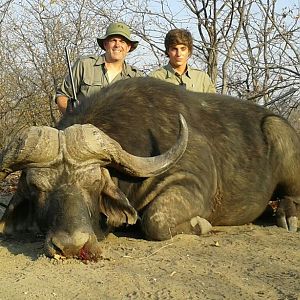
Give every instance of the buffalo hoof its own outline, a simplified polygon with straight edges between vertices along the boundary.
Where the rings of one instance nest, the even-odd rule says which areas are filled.
[[[211,231],[212,229],[212,225],[205,219],[198,216],[196,216],[190,220],[190,223],[192,227],[196,234],[201,235],[205,234]]]
[[[280,227],[284,228],[289,231],[292,232],[297,232],[298,220],[299,219],[295,216],[290,217],[286,218],[284,217],[286,216],[279,216],[281,217],[277,218],[277,225]]]

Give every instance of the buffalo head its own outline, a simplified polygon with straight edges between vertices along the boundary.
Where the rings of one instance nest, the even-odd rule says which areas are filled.
[[[138,217],[137,212],[111,177],[107,167],[114,168],[130,177],[147,177],[159,175],[167,170],[178,161],[186,149],[188,133],[184,118],[180,116],[181,129],[179,137],[175,145],[166,152],[160,155],[152,157],[138,157],[130,154],[123,150],[119,144],[93,125],[74,125],[67,128],[63,131],[48,127],[31,127],[22,131],[3,149],[0,162],[0,179],[17,170],[22,170],[17,190],[3,216],[0,222],[0,232],[7,234],[31,230],[38,230],[46,233],[45,246],[46,254],[50,256],[57,254],[68,257],[79,257],[84,252],[96,256],[100,253],[99,241],[104,237],[104,232],[101,226],[104,217],[105,226],[119,226],[123,224],[134,224]]]

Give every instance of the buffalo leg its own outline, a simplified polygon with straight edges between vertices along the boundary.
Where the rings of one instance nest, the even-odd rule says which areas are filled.
[[[142,228],[147,238],[153,240],[166,240],[177,234],[183,233],[186,234],[200,234],[207,233],[211,228],[211,224],[204,218],[208,216],[202,213],[207,210],[204,206],[203,196],[198,195],[198,199],[195,199],[195,194],[185,189],[184,187],[175,185],[159,195],[145,208],[141,220]]]

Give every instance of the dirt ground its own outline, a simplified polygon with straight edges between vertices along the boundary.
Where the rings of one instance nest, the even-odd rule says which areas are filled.
[[[49,259],[43,255],[43,238],[24,237],[21,241],[0,236],[0,300],[9,299],[157,299],[247,299],[251,300],[264,299],[300,300],[300,232],[290,233],[275,226],[261,226],[250,224],[245,226],[225,227],[215,227],[212,233],[202,236],[179,235],[168,241],[160,242],[152,242],[141,239],[111,234],[103,242],[103,258],[96,262],[85,263],[74,259],[62,260]],[[0,201],[5,202],[9,199],[2,195]],[[0,207],[0,217],[4,211]]]

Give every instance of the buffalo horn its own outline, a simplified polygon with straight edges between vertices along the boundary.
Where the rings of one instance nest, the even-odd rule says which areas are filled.
[[[17,134],[14,137],[4,148],[1,153],[0,160],[0,179],[4,178],[9,174],[15,171],[20,170],[28,166],[37,166],[39,167],[53,161],[57,157],[59,149],[59,145],[58,130],[50,127],[43,126],[37,127],[33,126],[22,130]]]
[[[166,171],[176,163],[182,156],[185,151],[187,145],[188,139],[188,128],[184,117],[180,114],[180,130],[179,137],[176,142],[169,150],[162,154],[157,156],[151,157],[139,157],[132,155],[127,152],[123,150],[120,153],[117,157],[114,157],[115,167],[133,176],[144,177],[156,176]]]
[[[156,176],[166,171],[180,159],[186,148],[188,140],[188,130],[186,122],[183,116],[180,114],[180,130],[179,137],[174,145],[166,152],[160,155],[152,157],[140,157],[130,154],[121,148],[120,144],[108,136],[103,132],[94,126],[89,124],[83,125],[74,125],[65,129],[66,143],[66,149],[68,153],[68,160],[74,162],[74,164],[84,164],[98,162],[103,165],[102,166],[110,164],[117,169],[132,176],[145,177]]]

